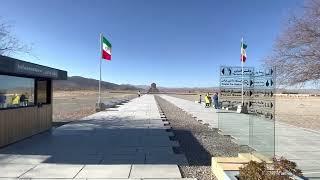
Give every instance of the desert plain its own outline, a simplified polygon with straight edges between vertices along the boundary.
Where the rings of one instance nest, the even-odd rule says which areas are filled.
[[[282,94],[277,94],[275,100],[276,104],[275,109],[276,117],[276,121],[284,122],[288,124],[317,131],[320,130],[320,96],[313,96],[302,94],[294,94],[290,95]],[[64,122],[76,120],[80,119],[91,114],[95,113],[95,104],[97,101],[98,93],[94,91],[55,91],[53,97],[53,122]],[[137,91],[124,91],[120,92],[104,91],[101,96],[103,102],[122,98],[129,98],[129,99],[137,97]],[[172,96],[188,100],[193,101],[193,102],[199,100],[199,94],[195,93],[188,93],[184,94],[180,93],[171,93],[170,96]],[[204,97],[205,93],[201,95]]]
[[[314,96],[303,94],[276,94],[275,99],[275,113],[276,115],[275,120],[303,128],[319,131],[320,129],[320,96]],[[170,94],[172,96],[192,101],[199,101],[199,94]],[[202,94],[202,100],[205,95],[206,94]]]
[[[83,91],[55,91],[53,95],[53,122],[67,122],[81,119],[82,118],[95,113],[95,104],[98,99],[98,92],[94,91],[87,91],[81,90]],[[118,92],[103,91],[101,94],[101,101],[104,102],[123,98],[127,98],[131,99],[137,96],[137,92],[133,91],[121,91],[123,92],[117,91]]]

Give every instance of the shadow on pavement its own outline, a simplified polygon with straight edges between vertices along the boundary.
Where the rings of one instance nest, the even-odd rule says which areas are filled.
[[[151,120],[145,119],[131,121],[126,119],[125,117],[121,117],[121,120],[117,118],[109,119],[95,119],[78,121],[69,123],[41,134],[36,135],[24,140],[0,149],[0,163],[33,164],[47,163],[64,164],[172,164],[187,165],[189,161],[193,163],[189,165],[197,165],[201,166],[210,164],[209,155],[202,147],[195,137],[189,132],[185,130],[175,130],[175,133],[180,133],[186,135],[192,142],[193,146],[188,148],[200,148],[199,151],[207,153],[201,153],[198,157],[189,155],[185,156],[184,152],[177,153],[172,149],[178,149],[179,144],[175,141],[172,133],[164,127],[159,129],[158,127],[153,128],[152,126],[148,127],[142,126]],[[199,162],[194,158],[200,158]]]

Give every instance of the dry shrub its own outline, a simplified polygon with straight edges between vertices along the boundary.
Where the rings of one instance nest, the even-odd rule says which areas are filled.
[[[250,161],[247,165],[242,168],[240,168],[239,179],[242,180],[289,180],[293,179],[294,176],[302,176],[302,172],[299,168],[298,170],[296,163],[292,162],[282,157],[280,158],[273,158],[273,162],[270,164],[268,164],[264,161],[260,162]]]

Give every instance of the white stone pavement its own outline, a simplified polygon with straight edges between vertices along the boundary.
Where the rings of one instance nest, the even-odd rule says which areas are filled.
[[[274,129],[273,122],[256,117],[250,121],[248,115],[242,114],[221,112],[217,113],[215,109],[211,108],[204,108],[204,106],[190,101],[165,95],[161,95],[161,97],[174,104],[197,119],[213,128],[218,128],[222,129],[224,135],[230,135],[234,137],[236,142],[241,145],[246,145],[250,144],[257,152],[270,153],[274,148],[273,143]],[[299,168],[303,170],[305,176],[311,178],[320,178],[320,132],[297,127],[276,121],[275,126],[275,148],[277,156],[283,156],[297,163]],[[249,139],[249,132],[252,132],[253,136]],[[248,128],[251,122],[252,128]]]
[[[13,178],[28,179],[62,178],[67,179],[91,179],[95,178],[104,179],[150,179],[180,179],[181,175],[177,164],[188,164],[185,156],[181,154],[174,154],[172,147],[178,145],[178,143],[169,139],[172,134],[166,131],[167,127],[161,118],[153,95],[146,95],[132,100],[128,103],[116,108],[94,114],[79,121],[67,124],[52,130],[52,131],[40,134],[1,149],[0,150],[0,178],[7,179]]]

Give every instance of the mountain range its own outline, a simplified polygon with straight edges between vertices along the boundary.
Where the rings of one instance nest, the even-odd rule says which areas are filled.
[[[69,80],[55,81],[53,82],[53,86],[54,90],[98,90],[99,81],[95,79],[87,78],[79,76],[72,76],[67,78]],[[127,91],[136,91],[140,90],[143,91],[147,91],[150,87],[150,85],[138,85],[122,84],[118,84],[102,81],[101,84],[101,89],[104,90]],[[170,93],[168,92],[183,93],[195,93],[200,92],[204,93],[209,92],[218,92],[220,87],[203,87],[199,88],[195,87],[190,88],[188,87],[175,87],[177,88],[169,87],[171,88],[158,86],[157,87],[161,92]],[[276,90],[276,93],[283,93],[288,94],[286,93],[303,94],[320,94],[320,89],[298,89],[300,88],[294,89],[280,88]]]
[[[59,81],[55,81],[53,82],[53,86],[54,90],[98,90],[99,82],[98,80],[89,78],[85,78],[80,76],[72,76],[65,80]],[[126,85],[128,84],[122,85],[121,85],[104,81],[101,81],[101,89],[104,90],[108,89],[109,90],[140,90],[140,89],[132,85]]]

